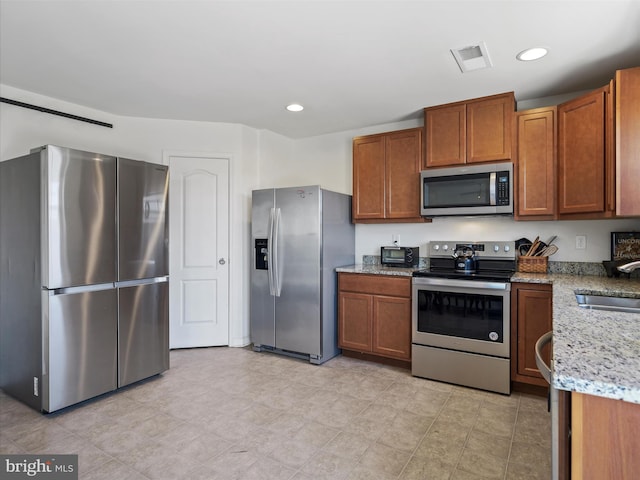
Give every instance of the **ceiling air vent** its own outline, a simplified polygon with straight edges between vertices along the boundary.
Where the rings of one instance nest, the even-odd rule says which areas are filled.
[[[477,45],[464,47],[457,49],[452,49],[451,51],[462,73],[485,68],[490,68],[492,65],[486,46],[483,41]]]

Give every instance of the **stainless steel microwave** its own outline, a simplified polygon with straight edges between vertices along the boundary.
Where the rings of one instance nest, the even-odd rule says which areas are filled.
[[[514,210],[513,185],[513,163],[494,163],[446,168],[437,168],[421,171],[421,215],[429,217],[439,216],[472,215],[512,215]]]

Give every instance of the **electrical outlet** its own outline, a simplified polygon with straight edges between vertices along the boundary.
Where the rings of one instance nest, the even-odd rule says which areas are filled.
[[[586,235],[578,235],[575,237],[576,249],[586,249],[587,238]]]

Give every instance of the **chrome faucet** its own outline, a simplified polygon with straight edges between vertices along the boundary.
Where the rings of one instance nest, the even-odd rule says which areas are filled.
[[[634,261],[617,267],[617,269],[621,272],[629,274],[635,270],[640,268],[640,261]]]

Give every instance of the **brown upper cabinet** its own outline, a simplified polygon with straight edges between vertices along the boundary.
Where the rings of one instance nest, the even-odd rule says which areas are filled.
[[[611,138],[613,130],[611,89],[609,85],[557,106],[558,118],[558,218],[608,218],[614,215],[615,204],[614,187],[615,176]]]
[[[353,223],[420,222],[426,221],[420,215],[420,201],[419,176],[422,160],[422,127],[353,138]]]
[[[555,117],[555,106],[516,112],[517,171],[518,191],[515,216],[517,220],[591,219],[640,216],[640,149],[640,67],[617,71],[614,79],[608,85],[557,106]]]
[[[469,163],[509,160],[512,158],[512,126],[515,103],[514,92],[502,94],[427,108],[424,109],[425,121],[425,168],[451,166]]]
[[[640,67],[616,71],[615,80],[615,122],[616,126],[615,135],[616,181],[616,215],[621,216],[640,216],[640,79]]]
[[[555,219],[556,209],[556,106],[520,111],[516,113],[516,127],[517,157],[516,166],[517,174],[516,219],[545,220]]]

